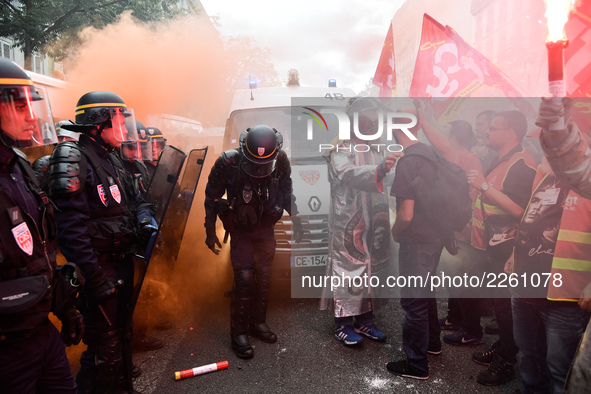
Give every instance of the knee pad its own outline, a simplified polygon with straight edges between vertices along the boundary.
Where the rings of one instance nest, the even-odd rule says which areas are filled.
[[[249,297],[254,295],[255,286],[254,273],[253,269],[240,269],[238,270],[234,270],[234,280],[233,291],[236,296],[243,297]]]

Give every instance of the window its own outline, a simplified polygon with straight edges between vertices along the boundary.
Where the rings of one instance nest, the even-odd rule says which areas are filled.
[[[5,58],[8,59],[12,60],[11,51],[11,45],[4,41],[0,41],[0,47],[1,45],[0,51],[0,55]]]
[[[35,55],[34,58],[34,71],[37,73],[42,74],[44,73],[43,66],[44,66],[43,57]]]

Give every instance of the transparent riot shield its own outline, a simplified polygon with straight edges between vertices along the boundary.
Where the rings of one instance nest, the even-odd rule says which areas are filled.
[[[170,146],[162,152],[149,186],[145,196],[146,201],[156,206],[154,218],[158,228],[154,233],[144,253],[136,253],[135,259],[136,277],[134,288],[133,305],[135,306],[145,277],[152,254],[161,236],[163,221],[178,182],[183,165],[187,156],[184,152],[172,146]]]
[[[172,270],[174,263],[177,259],[196,189],[207,152],[207,147],[200,149],[192,149],[183,169],[182,175],[174,190],[170,203],[162,224],[159,238],[156,241],[153,251],[154,258],[158,261],[158,265],[163,264],[167,264],[166,270]]]

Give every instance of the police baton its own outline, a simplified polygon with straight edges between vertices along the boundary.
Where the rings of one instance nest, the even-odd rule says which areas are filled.
[[[109,318],[107,314],[102,305],[98,305],[99,310],[108,327],[112,327],[112,323]],[[114,289],[118,289],[117,290],[122,286],[123,286],[124,282],[123,280],[119,279],[114,285]]]

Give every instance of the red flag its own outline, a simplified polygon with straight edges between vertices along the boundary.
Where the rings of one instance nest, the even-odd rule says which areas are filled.
[[[584,0],[577,3],[571,11],[568,21],[565,26],[565,33],[569,43],[564,52],[565,64],[566,85],[567,95],[573,97],[591,97],[591,0]],[[572,117],[582,131],[586,133],[591,127],[591,107],[588,100],[583,101],[575,101],[572,112]]]
[[[391,22],[383,47],[376,71],[373,80],[373,84],[379,88],[379,97],[393,97],[396,93],[396,77],[395,64],[392,25]]]
[[[566,36],[569,40],[569,44],[566,48],[564,53],[566,73],[568,77],[566,84],[567,91],[567,95],[578,97],[591,97],[591,0],[579,1],[570,13],[568,21],[565,27]]]
[[[413,97],[431,97],[444,99],[433,100],[433,105],[436,117],[443,122],[451,120],[459,107],[457,104],[453,105],[454,97],[458,97],[462,100],[473,95],[484,86],[494,87],[500,89],[506,97],[521,97],[520,93],[509,83],[498,68],[484,56],[469,45],[449,26],[445,27],[428,15],[424,14],[421,42],[415,65],[414,73],[409,95]],[[533,109],[529,104],[522,103],[520,99],[516,104],[519,108],[526,104],[526,108],[520,108],[527,115],[532,113]]]

